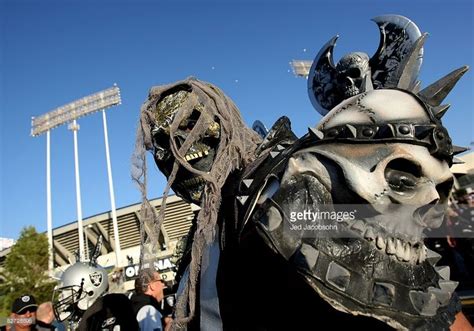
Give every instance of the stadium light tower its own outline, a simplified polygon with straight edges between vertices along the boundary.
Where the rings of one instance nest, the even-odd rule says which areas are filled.
[[[78,150],[77,141],[77,132],[80,126],[76,124],[76,119],[96,112],[102,110],[103,116],[105,144],[110,196],[111,200],[113,223],[115,242],[116,265],[119,266],[121,253],[116,213],[110,162],[105,109],[117,105],[121,104],[120,90],[114,83],[114,86],[107,89],[85,97],[55,109],[47,113],[32,119],[32,124],[31,135],[35,137],[40,135],[46,132],[47,138],[47,164],[46,168],[47,190],[47,219],[49,250],[49,270],[52,271],[54,267],[53,253],[51,191],[50,154],[50,130],[64,124],[69,123],[69,129],[73,131],[74,143],[75,169],[77,209],[79,241],[79,258],[84,261],[84,238],[82,220],[82,213],[80,187]]]
[[[312,61],[306,60],[292,60],[290,63],[291,68],[292,66],[293,72],[296,76],[301,77],[308,78],[309,73],[312,63]]]

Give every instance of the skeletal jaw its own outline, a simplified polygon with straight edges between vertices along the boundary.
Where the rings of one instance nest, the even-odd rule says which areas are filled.
[[[202,184],[206,181],[201,177],[195,177],[183,181],[178,184],[186,188],[191,188],[197,185]]]
[[[350,229],[371,243],[379,251],[401,262],[404,262],[412,264],[420,264],[425,261],[427,252],[426,248],[421,241],[409,242],[405,239],[399,238],[403,235],[389,234],[381,229],[361,220],[357,220],[351,225]]]
[[[344,90],[344,97],[347,98],[354,96],[360,93],[359,89],[355,86],[347,86]]]
[[[189,162],[189,161],[198,159],[208,155],[210,151],[206,150],[205,151],[201,151],[193,153],[192,152],[185,155],[185,160]]]
[[[204,177],[198,176],[196,177],[191,178],[181,181],[176,184],[179,193],[180,192],[187,192],[187,193],[193,202],[197,202],[200,201],[204,187],[205,183]]]
[[[401,261],[408,262],[412,264],[421,264],[426,258],[426,248],[423,244],[417,243],[414,245],[397,238],[383,238],[378,236],[374,242],[377,249]]]

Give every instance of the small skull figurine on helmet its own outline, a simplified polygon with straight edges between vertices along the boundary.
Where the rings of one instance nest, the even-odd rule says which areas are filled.
[[[371,71],[369,63],[369,57],[367,54],[358,52],[348,54],[341,58],[336,67],[337,73],[337,80],[339,88],[342,92],[345,99],[371,89],[372,84],[371,79]]]

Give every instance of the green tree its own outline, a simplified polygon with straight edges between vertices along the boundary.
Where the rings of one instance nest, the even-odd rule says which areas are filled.
[[[23,229],[18,240],[12,248],[6,259],[4,268],[0,273],[0,315],[5,317],[9,316],[12,303],[18,297],[24,294],[30,294],[35,297],[38,303],[51,300],[52,296],[52,292],[56,282],[48,276],[48,241],[45,234],[38,233],[34,227],[30,226]]]

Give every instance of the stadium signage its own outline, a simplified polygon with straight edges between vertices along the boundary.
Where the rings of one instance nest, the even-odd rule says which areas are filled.
[[[165,257],[167,258],[160,259],[155,262],[154,261],[154,266],[156,270],[157,270],[161,273],[169,270],[174,268],[175,266],[171,261],[170,257]],[[139,268],[139,264],[134,264],[136,265],[131,265],[126,267],[125,270],[125,274],[126,280],[131,280],[136,278],[138,274]],[[143,266],[148,267],[148,263]],[[162,275],[162,277],[164,276],[166,275]]]

